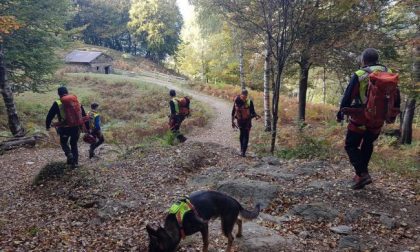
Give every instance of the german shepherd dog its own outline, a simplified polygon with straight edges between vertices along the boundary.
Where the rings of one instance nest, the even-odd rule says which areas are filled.
[[[175,251],[183,236],[191,235],[197,232],[201,232],[203,243],[203,252],[207,252],[209,243],[208,222],[210,219],[221,218],[222,229],[223,233],[228,239],[228,243],[226,252],[231,252],[234,238],[232,232],[235,222],[238,226],[238,231],[236,237],[242,237],[242,221],[238,215],[245,219],[254,219],[259,215],[260,209],[260,204],[256,204],[254,211],[249,211],[243,208],[239,202],[233,198],[220,192],[214,191],[199,191],[191,194],[189,199],[194,209],[185,213],[182,223],[182,228],[179,224],[175,214],[168,214],[165,220],[164,227],[160,226],[156,229],[148,224],[146,227],[150,239],[149,248],[149,252],[171,252]]]

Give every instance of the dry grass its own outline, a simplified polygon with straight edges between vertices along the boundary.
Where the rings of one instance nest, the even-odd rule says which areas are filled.
[[[127,146],[138,145],[145,141],[160,141],[169,129],[168,120],[169,109],[168,104],[169,99],[167,89],[142,82],[138,79],[119,75],[106,75],[87,73],[63,74],[63,79],[66,83],[70,92],[77,95],[85,110],[89,110],[91,102],[96,102],[100,104],[99,110],[101,114],[104,133],[107,142]],[[28,92],[16,97],[16,101],[19,114],[26,128],[33,132],[44,131],[46,115],[52,103],[58,98],[56,94],[56,87],[52,87],[50,91],[42,94]],[[192,100],[193,115],[184,122],[182,130],[188,131],[195,127],[203,127],[207,122],[208,112],[199,102]],[[0,130],[7,134],[7,118],[0,106],[0,115],[1,121]]]
[[[163,137],[169,129],[167,115],[169,114],[167,89],[165,88],[144,83],[135,78],[116,75],[80,74],[69,74],[71,84],[83,83],[91,89],[96,95],[90,99],[99,103],[104,125],[105,133],[108,142],[117,144],[136,145],[153,137]],[[183,131],[188,131],[196,126],[202,127],[206,124],[208,116],[203,106],[192,100],[193,115],[183,125]]]

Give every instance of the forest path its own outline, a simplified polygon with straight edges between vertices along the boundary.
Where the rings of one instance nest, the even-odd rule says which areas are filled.
[[[166,88],[175,90],[191,97],[207,105],[210,109],[212,113],[212,117],[209,121],[209,124],[204,128],[197,128],[187,135],[188,139],[191,141],[195,141],[205,143],[207,142],[219,144],[226,147],[237,148],[239,147],[239,141],[237,141],[235,132],[231,126],[231,113],[232,107],[227,101],[189,89],[185,80],[174,76],[162,74],[156,74],[148,72],[140,73],[131,73],[123,72],[123,74],[133,77],[148,83],[155,84],[166,87]],[[194,113],[194,108],[192,108],[192,113]]]

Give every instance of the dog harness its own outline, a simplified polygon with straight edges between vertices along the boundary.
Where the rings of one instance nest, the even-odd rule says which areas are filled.
[[[179,227],[181,239],[183,239],[186,237],[185,232],[183,226],[183,220],[186,213],[190,211],[193,211],[195,215],[198,220],[204,223],[207,223],[207,221],[201,218],[197,211],[190,201],[188,197],[185,197],[172,205],[168,210],[169,214],[174,214],[176,217]]]

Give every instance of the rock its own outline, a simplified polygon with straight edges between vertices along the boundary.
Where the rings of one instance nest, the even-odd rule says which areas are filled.
[[[356,209],[350,209],[346,211],[344,219],[346,222],[347,223],[351,223],[355,222],[362,216],[364,212],[363,209],[359,208],[354,208]]]
[[[299,237],[305,239],[310,238],[310,233],[307,231],[301,231],[298,235]]]
[[[390,217],[386,215],[381,215],[380,217],[380,221],[385,227],[389,229],[393,229],[397,227],[397,223],[395,219]]]
[[[297,177],[297,175],[289,172],[284,169],[279,168],[278,166],[274,166],[265,164],[265,165],[258,166],[251,169],[247,172],[246,173],[247,175],[256,176],[256,175],[269,176],[274,177],[274,178],[288,181],[293,180]]]
[[[263,208],[267,206],[271,201],[273,199],[277,196],[281,186],[271,184],[267,182],[257,181],[246,179],[240,178],[242,179],[226,180],[219,183],[217,190],[225,193],[241,200],[246,201],[250,200],[255,203],[261,203]]]
[[[232,169],[236,172],[243,172],[250,169],[250,167],[248,165],[244,164],[239,164]]]
[[[301,175],[312,175],[323,169],[325,169],[327,165],[325,162],[321,161],[315,161],[313,162],[305,163],[297,167],[294,171],[296,174]]]
[[[338,248],[339,250],[352,251],[361,251],[362,249],[361,243],[359,238],[356,236],[343,236],[339,241]]]
[[[215,153],[210,152],[200,146],[202,148],[198,148],[186,153],[182,156],[177,158],[176,162],[175,162],[177,166],[183,169],[188,172],[192,172],[198,170],[203,167],[213,165],[217,163],[217,160],[213,157],[215,157]]]
[[[189,178],[187,184],[192,185],[196,185],[200,187],[207,187],[205,186],[212,187],[217,187],[217,184],[221,181],[226,178],[226,175],[220,172],[220,169],[216,167],[207,168],[204,172],[199,175],[194,176],[191,178]]]
[[[342,225],[338,225],[340,226],[331,227],[330,230],[335,233],[340,234],[342,234],[347,235],[351,233],[352,229],[350,226]]]
[[[297,215],[302,216],[306,219],[315,221],[320,219],[325,220],[331,220],[337,217],[339,213],[337,210],[331,208],[323,203],[310,203],[312,204],[308,204],[298,205],[294,207],[293,206],[292,213]]]
[[[138,203],[134,201],[126,202],[120,202],[110,199],[109,198],[99,210],[98,208],[97,216],[102,220],[108,220],[115,216],[119,215],[127,211],[128,210],[132,210],[138,207]]]
[[[263,213],[260,213],[259,216],[259,218],[265,221],[271,222],[277,224],[281,224],[285,222],[287,222],[291,220],[291,216],[287,215],[279,216],[275,216]]]
[[[310,188],[319,189],[325,190],[331,187],[332,187],[331,182],[330,182],[323,180],[315,180],[308,184],[309,189]]]
[[[281,164],[281,162],[278,158],[271,156],[266,156],[268,157],[264,157],[263,156],[262,161],[270,165],[277,166]]]
[[[267,228],[252,222],[246,222],[243,227],[243,237],[239,238],[236,238],[234,244],[238,244],[238,251],[245,252],[278,252],[280,247],[281,250],[290,251],[294,250],[300,244],[295,237],[284,237],[279,235],[275,232]]]

